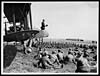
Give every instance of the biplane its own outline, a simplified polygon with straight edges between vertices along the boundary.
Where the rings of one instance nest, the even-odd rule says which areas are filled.
[[[9,20],[7,21],[11,24],[13,24],[13,26],[10,26],[8,31],[7,29],[7,25],[5,21],[5,35],[3,36],[3,40],[7,42],[11,42],[13,41],[17,42],[21,42],[23,46],[25,44],[24,41],[30,39],[32,42],[33,40],[31,39],[36,38],[38,39],[39,37],[39,43],[42,37],[42,43],[43,41],[43,37],[48,37],[49,35],[47,31],[43,30],[39,30],[33,29],[31,12],[31,3],[4,3],[4,11],[5,17]],[[16,23],[21,23],[18,25],[16,25]],[[25,48],[26,49],[29,47]],[[30,44],[31,46],[31,43]]]

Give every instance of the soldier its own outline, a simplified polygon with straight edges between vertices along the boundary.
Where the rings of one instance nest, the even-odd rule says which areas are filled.
[[[53,64],[48,57],[49,56],[45,53],[44,52],[42,59],[42,66],[44,69],[49,68],[55,68]]]
[[[58,50],[58,54],[57,55],[59,62],[60,64],[61,62],[61,68],[63,68],[64,59],[64,55],[62,51],[60,50]]]
[[[45,20],[43,19],[41,23],[42,27],[41,25],[41,30],[45,30],[45,26],[46,27],[49,25],[45,25]]]
[[[88,57],[86,55],[82,54],[80,56],[79,54],[76,58],[76,64],[77,68],[75,72],[91,72],[89,71],[93,68],[96,68],[96,65],[94,66],[89,65],[89,63],[86,57]]]
[[[41,47],[39,47],[38,54],[39,58],[42,58],[42,56],[43,50],[42,52]]]
[[[38,66],[39,68],[41,63],[42,65],[42,56],[43,58],[42,54],[43,56],[42,52],[43,52],[39,46],[38,54],[37,57],[38,55],[38,60],[39,60],[37,64]]]
[[[59,65],[60,65],[59,62],[58,57],[57,59],[57,55],[55,51],[52,51],[51,58],[51,59],[53,62],[53,64],[56,63]]]
[[[73,53],[69,51],[68,53],[68,57],[70,62],[73,62],[74,58],[74,57]]]
[[[39,54],[38,52],[39,60],[38,65],[39,67],[41,63],[42,65],[42,67],[45,68],[48,67],[46,66],[51,67],[48,65],[51,65],[52,64],[50,60],[49,61],[49,57],[48,53],[49,55],[48,51],[46,51],[45,47],[44,50],[41,50],[41,48],[39,48]]]
[[[46,51],[45,47],[44,50],[43,49],[42,54],[46,53],[48,55],[49,54],[48,51]]]
[[[89,52],[88,54],[87,49],[83,49],[83,52],[86,57],[89,57]]]

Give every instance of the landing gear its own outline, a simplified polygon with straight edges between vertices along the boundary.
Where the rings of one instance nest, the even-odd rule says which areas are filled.
[[[24,52],[26,55],[30,55],[31,54],[33,50],[32,46],[33,42],[33,39],[31,37],[30,39],[25,42],[27,43],[24,42],[23,46],[24,44]]]
[[[27,47],[25,50],[25,54],[28,55],[30,55],[32,52],[33,48],[31,47]]]

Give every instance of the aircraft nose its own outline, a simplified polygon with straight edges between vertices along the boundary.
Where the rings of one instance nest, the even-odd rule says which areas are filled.
[[[41,38],[50,36],[49,35],[49,33],[45,30],[40,30],[39,33],[36,34],[36,38]]]

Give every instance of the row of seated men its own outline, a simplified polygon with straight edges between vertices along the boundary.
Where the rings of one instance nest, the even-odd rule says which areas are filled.
[[[69,50],[67,55],[65,56],[64,57],[64,52],[63,52],[60,50],[56,51],[52,51],[51,55],[50,53],[49,55],[48,51],[46,51],[45,47],[42,51],[40,47],[38,54],[34,57],[34,58],[38,60],[37,65],[38,69],[40,67],[45,69],[48,68],[55,68],[53,69],[63,68],[64,64],[67,65],[67,63],[70,63],[68,62],[73,63],[75,63],[73,64],[77,67],[76,68],[75,72],[91,72],[91,70],[95,69],[96,71],[97,66],[96,62],[95,65],[91,65],[89,59],[88,60],[89,56],[89,55],[85,53],[87,52],[76,50],[78,51],[73,51]]]

